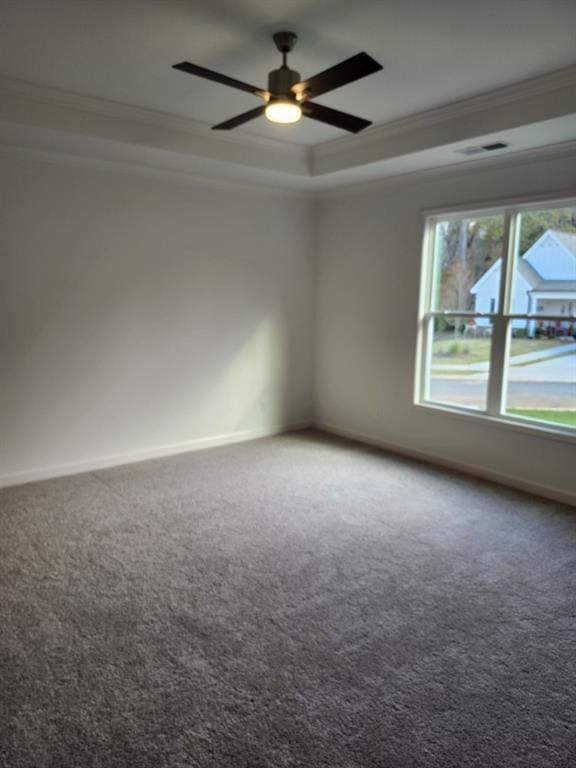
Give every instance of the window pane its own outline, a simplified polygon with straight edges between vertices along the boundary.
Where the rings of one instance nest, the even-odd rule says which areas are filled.
[[[495,216],[470,218],[462,220],[446,220],[437,223],[435,234],[434,275],[432,308],[436,310],[469,311],[484,313],[497,311],[499,302],[500,268],[503,250],[504,214]],[[489,326],[489,320],[479,321]]]
[[[464,321],[454,318],[442,318],[433,319],[432,352],[430,356],[430,367],[427,373],[427,389],[429,399],[435,402],[482,410],[486,409],[488,375],[490,363],[491,345],[491,327],[481,327],[477,325],[478,319]]]
[[[541,334],[534,331],[535,320],[513,320],[512,325],[512,335],[507,363],[507,376],[506,413],[547,423],[576,428],[576,340],[571,336],[561,336]]]
[[[512,314],[531,314],[556,315],[564,319],[559,325],[559,331],[567,331],[570,325],[570,318],[576,317],[576,208],[556,208],[544,210],[528,211],[521,214],[519,218],[512,305]]]

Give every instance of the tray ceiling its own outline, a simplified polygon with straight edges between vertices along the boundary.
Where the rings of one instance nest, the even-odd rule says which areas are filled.
[[[186,2],[179,0],[99,0],[93,3],[76,0],[5,0],[0,28],[0,75],[61,90],[181,116],[210,125],[250,108],[256,98],[173,71],[170,65],[185,58],[258,85],[279,60],[269,35],[281,27],[295,30],[301,39],[289,63],[305,76],[325,68],[363,49],[383,63],[384,71],[319,99],[324,104],[372,119],[377,125],[573,64],[575,60],[576,3],[569,0],[484,0],[481,4],[467,0],[357,0],[353,3],[335,0],[197,0]],[[243,129],[247,133],[311,147],[342,136],[342,132],[306,120],[295,126],[272,126],[262,119]]]

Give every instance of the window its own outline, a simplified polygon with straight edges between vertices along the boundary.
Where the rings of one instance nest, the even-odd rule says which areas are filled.
[[[442,214],[429,217],[426,222],[418,351],[417,403],[501,419],[521,425],[531,425],[576,435],[576,199],[548,204],[534,204],[465,213]]]

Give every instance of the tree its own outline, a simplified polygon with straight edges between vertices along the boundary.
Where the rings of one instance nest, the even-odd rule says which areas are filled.
[[[441,309],[466,312],[474,310],[474,297],[470,291],[475,282],[503,255],[505,216],[501,214],[473,219],[454,220],[442,222],[439,226],[439,269],[438,302]],[[520,221],[520,237],[519,256],[523,255],[543,233],[549,229],[576,233],[576,208],[557,208],[538,211],[528,211],[521,214]],[[460,318],[445,321],[454,325],[455,335],[459,334]]]
[[[440,306],[445,309],[471,311],[474,307],[474,298],[470,290],[479,277],[501,256],[504,222],[502,215],[471,220],[449,221],[441,225],[441,243]],[[457,336],[460,323],[456,318],[454,330]]]
[[[520,243],[519,251],[521,256],[537,241],[546,230],[554,230],[566,232],[576,233],[576,208],[559,208],[539,211],[529,211],[521,214]]]

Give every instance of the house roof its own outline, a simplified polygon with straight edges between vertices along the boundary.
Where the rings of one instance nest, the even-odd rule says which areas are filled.
[[[551,280],[543,278],[528,260],[521,258],[518,263],[518,270],[529,284],[533,291],[543,290],[568,291],[572,291],[576,290],[576,278],[573,280]],[[575,276],[576,274],[576,262],[575,264]],[[575,239],[575,248],[576,246],[576,237]]]
[[[559,293],[576,291],[576,280],[550,281],[546,280],[542,280],[531,289],[534,291],[555,291]]]
[[[518,261],[517,267],[520,273],[533,290],[576,291],[576,233],[570,233],[554,230],[546,230],[521,257]],[[573,261],[573,269],[574,279],[549,279],[536,268],[531,258],[545,241],[551,238],[556,242],[559,253]],[[498,259],[490,268],[470,289],[471,294],[477,293],[481,285],[492,272],[500,269],[502,259]]]
[[[519,264],[529,265],[535,273],[536,283],[532,288],[552,288],[551,283],[559,283],[564,290],[567,283],[576,282],[576,234],[568,233],[556,230],[546,230],[528,249],[519,260]],[[527,269],[526,277],[532,285],[533,281]]]
[[[529,284],[533,288],[537,287],[539,283],[547,282],[537,271],[530,262],[527,261],[523,258],[518,260],[517,267],[519,271]]]
[[[576,233],[570,233],[554,230],[548,230],[560,241],[576,258]]]

